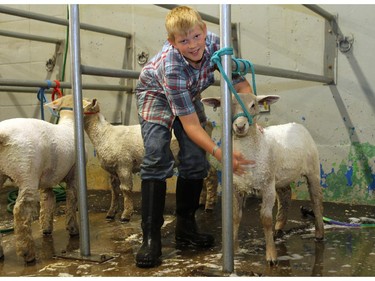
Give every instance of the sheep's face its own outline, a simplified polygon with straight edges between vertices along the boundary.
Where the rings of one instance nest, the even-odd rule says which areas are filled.
[[[251,93],[238,93],[239,96],[242,102],[248,111],[252,118],[252,124],[256,124],[256,117],[259,113],[260,109],[258,104],[265,104],[269,105],[279,100],[279,96],[275,95],[260,95],[256,96]],[[244,113],[242,108],[240,104],[233,95],[232,106],[232,112],[233,120],[232,127],[234,134],[240,137],[247,135],[249,129],[251,125],[249,121]],[[208,98],[204,98],[201,100],[203,104],[214,108],[215,109],[221,106],[221,99],[214,97],[210,97]]]
[[[232,127],[234,134],[240,137],[247,135],[249,129],[251,125],[255,122],[254,118],[259,112],[259,107],[255,95],[248,93],[238,93],[239,97],[246,108],[248,112],[253,119],[249,121],[241,106],[240,102],[233,95],[232,104],[232,113],[233,119]]]

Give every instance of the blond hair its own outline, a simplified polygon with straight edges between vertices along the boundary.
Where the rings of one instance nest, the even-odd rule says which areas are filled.
[[[194,9],[187,6],[180,6],[173,9],[167,14],[166,18],[165,25],[167,32],[168,39],[174,41],[176,34],[180,34],[187,35],[190,30],[194,28],[197,23],[203,30],[205,26],[205,24],[202,19],[199,13]]]

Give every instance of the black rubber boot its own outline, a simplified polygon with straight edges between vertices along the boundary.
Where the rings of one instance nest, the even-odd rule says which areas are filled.
[[[195,218],[195,213],[199,206],[199,199],[203,184],[203,179],[195,180],[184,179],[178,176],[176,191],[176,213],[177,219],[175,233],[176,242],[178,246],[184,246],[191,245],[202,248],[212,247],[214,244],[214,238],[211,234],[199,233]]]
[[[163,213],[165,204],[166,186],[166,182],[162,181],[143,180],[141,185],[142,199],[142,221],[141,225],[143,233],[143,242],[136,255],[136,267],[148,268],[157,266],[161,264],[160,258],[162,254],[161,247],[162,249],[161,240],[161,228],[164,222]]]

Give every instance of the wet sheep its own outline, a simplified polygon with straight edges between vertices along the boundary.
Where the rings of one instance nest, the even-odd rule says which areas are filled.
[[[323,210],[322,201],[322,189],[320,185],[320,167],[318,151],[316,145],[308,131],[302,125],[294,123],[265,127],[263,133],[256,127],[256,118],[253,118],[253,123],[249,122],[237,100],[233,97],[232,108],[233,117],[239,116],[233,121],[232,128],[234,136],[233,141],[233,149],[241,152],[248,159],[255,160],[256,164],[252,167],[242,176],[233,175],[234,198],[233,202],[234,210],[234,230],[235,248],[238,249],[238,230],[242,215],[242,208],[247,195],[258,192],[262,197],[260,215],[265,235],[266,249],[266,259],[270,265],[277,264],[277,255],[274,240],[272,211],[276,201],[278,202],[275,229],[276,234],[280,234],[287,221],[287,213],[291,198],[291,191],[290,184],[303,177],[307,179],[309,194],[315,216],[315,237],[319,240],[323,239],[324,231],[322,214]],[[252,94],[238,94],[252,117],[259,114],[259,104],[270,104],[278,100],[279,96],[256,96]],[[204,104],[215,108],[220,106],[220,98],[206,98],[202,100]]]
[[[73,99],[71,95],[57,99],[48,105],[60,113],[60,119],[57,125],[42,120],[31,118],[14,118],[0,122],[0,186],[1,188],[7,179],[11,179],[18,188],[18,195],[13,209],[14,219],[14,231],[16,239],[16,251],[19,256],[23,257],[26,263],[33,263],[36,259],[35,245],[32,235],[31,223],[37,216],[38,205],[40,201],[39,219],[43,234],[48,236],[53,230],[53,217],[55,205],[55,196],[52,188],[62,182],[66,182],[66,227],[71,235],[78,235],[79,230],[76,215],[77,204],[76,187],[74,129]],[[0,254],[3,253],[0,239]]]

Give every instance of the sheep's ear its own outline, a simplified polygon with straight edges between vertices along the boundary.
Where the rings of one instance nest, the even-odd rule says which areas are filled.
[[[90,107],[91,105],[91,101],[89,99],[83,98],[82,100],[83,104],[83,108],[84,110]]]
[[[260,104],[264,105],[264,103],[268,104],[268,105],[272,104],[276,102],[280,99],[280,96],[276,95],[258,95],[256,97],[258,104]]]
[[[49,103],[44,104],[45,107],[48,107],[52,109],[57,109],[59,108],[61,104],[61,100],[63,97],[60,98],[55,100]]]
[[[214,108],[215,110],[216,108],[221,106],[221,100],[220,98],[210,97],[209,98],[205,98],[201,99],[201,100],[203,104]]]
[[[95,97],[92,101],[92,108],[97,110],[99,113],[99,104],[96,98]]]

